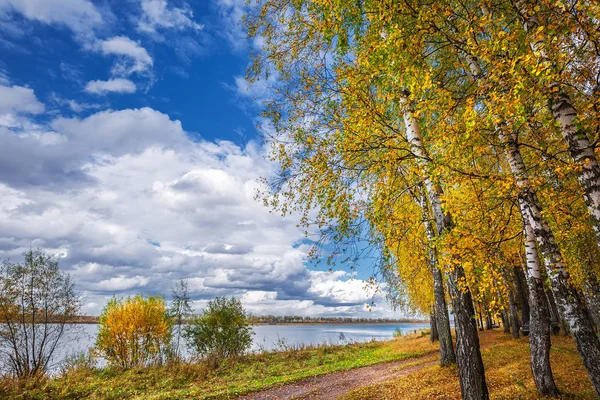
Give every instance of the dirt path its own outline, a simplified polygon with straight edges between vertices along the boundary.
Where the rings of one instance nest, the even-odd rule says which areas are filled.
[[[377,364],[369,366],[307,378],[286,385],[278,386],[268,390],[257,392],[241,398],[240,400],[248,400],[299,399],[324,400],[335,399],[357,388],[377,383],[412,373],[425,367],[433,365],[438,362],[438,353],[433,353],[417,358],[413,358],[401,361]]]

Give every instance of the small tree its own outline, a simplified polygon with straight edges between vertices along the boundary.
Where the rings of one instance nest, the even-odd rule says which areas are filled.
[[[151,297],[145,298],[139,295],[131,298],[121,299],[112,298],[99,317],[99,329],[95,349],[97,354],[105,358],[110,364],[126,368],[140,367],[162,362],[162,357],[170,343],[172,331],[172,321],[168,314],[164,300],[160,297]]]
[[[76,293],[69,275],[60,271],[57,260],[38,249],[24,253],[24,263],[18,264],[5,261],[0,269],[0,360],[3,370],[20,378],[27,378],[41,376],[47,372],[53,361],[53,356],[63,340],[67,339],[70,333],[74,332],[75,327],[71,323],[80,311],[80,299]]]
[[[175,356],[179,356],[180,341],[183,325],[186,319],[192,315],[192,310],[190,304],[189,290],[187,280],[181,279],[176,282],[172,288],[172,300],[169,309],[169,313],[175,326],[175,339],[173,345],[173,353]]]
[[[209,302],[207,308],[188,325],[184,328],[184,335],[189,347],[199,355],[206,358],[215,366],[224,358],[241,356],[252,345],[252,329],[247,320],[247,316],[239,299],[233,298],[218,297]]]

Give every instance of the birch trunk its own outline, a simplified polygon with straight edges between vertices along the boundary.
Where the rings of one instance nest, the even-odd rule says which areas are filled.
[[[585,285],[588,292],[586,298],[588,303],[588,307],[593,320],[595,323],[598,334],[600,334],[600,285],[598,281],[595,277],[596,276],[592,276],[587,279],[587,281]]]
[[[541,211],[541,206],[533,189],[530,184],[517,142],[517,137],[515,133],[505,134],[500,126],[498,134],[505,147],[512,173],[520,190],[519,201],[521,213],[530,228],[545,262],[545,268],[549,276],[553,292],[560,308],[564,313],[565,319],[575,339],[581,357],[596,391],[600,396],[600,342],[594,332],[593,327],[584,304],[579,293],[569,280],[569,275],[562,260],[562,256],[555,242],[554,236]]]
[[[511,325],[510,318],[508,313],[505,308],[504,310],[501,311],[502,321],[503,326],[503,330],[505,334],[510,334],[511,332]]]
[[[492,321],[487,305],[484,303],[486,319],[486,330],[491,330],[493,329],[493,325]]]
[[[562,313],[558,308],[553,294],[551,290],[545,290],[546,298],[548,302],[550,313],[550,322],[551,330],[554,335],[558,335],[560,332],[560,322],[562,317]]]
[[[552,287],[553,293],[559,308],[563,312],[565,320],[576,342],[579,351],[592,383],[600,396],[600,342],[594,332],[590,318],[584,303],[579,293],[569,280],[569,275],[562,260],[560,252],[555,242],[553,234],[543,216],[535,194],[531,192],[525,196],[526,200],[525,212],[529,219],[541,252],[544,256],[546,267]]]
[[[529,334],[530,348],[530,365],[536,386],[540,395],[557,396],[558,392],[554,381],[550,363],[550,351],[549,312],[547,303],[545,299],[538,255],[531,229],[523,210],[524,205],[521,199],[519,199],[524,225],[525,248],[527,264],[527,283],[529,287],[529,302],[532,307],[527,307],[529,312],[527,324],[523,323],[523,334]],[[514,167],[517,158],[522,162],[516,140],[513,147],[507,146],[506,152],[511,168],[512,173],[519,183],[520,175],[525,172],[524,168],[517,174]],[[482,71],[476,58],[472,57],[468,59],[473,78],[478,79]],[[507,142],[500,129],[498,130],[501,142]],[[528,303],[522,299],[523,307]],[[525,312],[523,316],[525,320]]]
[[[468,288],[461,289],[460,284],[466,278],[462,266],[457,265],[449,268],[447,284],[449,288],[452,301],[455,319],[456,338],[457,346],[456,351],[459,376],[462,398],[477,400],[489,398],[484,369],[480,351],[479,340],[474,318],[475,314],[471,294]],[[441,204],[441,189],[433,183],[427,171],[428,161],[427,153],[423,144],[421,132],[417,122],[412,116],[410,111],[406,111],[404,115],[407,137],[413,152],[418,158],[419,164],[423,167],[424,179],[437,228],[437,234],[441,235],[452,228],[452,220],[450,215],[443,212]]]
[[[507,310],[511,309],[510,308],[510,303],[511,289],[508,293],[509,298],[508,305],[499,289],[496,289],[497,296],[501,303],[503,307],[501,311],[501,315],[504,333],[509,334],[511,333],[511,329],[510,318]],[[497,284],[495,281],[495,287]]]
[[[522,268],[514,266],[515,281],[517,288],[518,296],[521,307],[521,330],[524,335],[529,335],[530,312],[529,297],[529,292],[525,275]]]
[[[517,339],[520,337],[519,330],[519,326],[518,313],[515,300],[513,295],[510,300],[509,306],[510,314],[510,318],[511,332],[514,338]]]
[[[519,326],[517,304],[517,297],[516,282],[512,279],[510,277],[512,271],[507,268],[502,271],[503,282],[508,289],[508,310],[505,310],[506,317],[506,321],[509,326],[509,332],[504,331],[507,333],[512,333],[514,339],[518,339],[520,335],[519,334]]]
[[[584,192],[584,199],[586,203],[598,245],[600,246],[600,166],[594,152],[594,148],[585,131],[578,127],[577,121],[578,113],[569,95],[564,90],[561,82],[549,83],[548,91],[550,95],[549,102],[551,112],[559,127],[562,136],[568,146],[568,150],[573,161],[579,168],[577,178]],[[533,53],[541,64],[546,64],[556,69],[555,65],[546,52],[544,45],[549,39],[544,29],[538,32],[539,22],[536,16],[530,14],[525,1],[518,1],[517,10],[521,17],[524,29],[530,39],[529,45]]]
[[[437,326],[435,312],[430,313],[430,342],[434,342],[439,340],[439,336]]]
[[[444,288],[443,277],[438,265],[437,258],[437,251],[435,245],[436,236],[435,229],[432,223],[431,212],[427,200],[425,188],[421,186],[419,192],[417,200],[421,209],[427,239],[429,248],[428,256],[434,285],[434,310],[437,332],[440,343],[440,366],[446,366],[456,363],[456,357],[452,341],[449,317]]]
[[[540,395],[544,396],[558,396],[558,390],[554,381],[550,361],[550,352],[551,344],[549,318],[550,320],[549,310],[544,291],[541,267],[535,241],[534,235],[528,220],[523,217],[525,247],[526,251],[526,277],[529,288],[529,300],[531,307],[529,326],[530,360],[530,364],[534,381]]]

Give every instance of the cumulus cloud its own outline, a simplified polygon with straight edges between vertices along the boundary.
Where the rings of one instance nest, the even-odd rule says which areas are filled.
[[[118,93],[133,93],[137,90],[135,83],[128,79],[120,78],[116,78],[105,81],[97,80],[91,81],[87,83],[84,90],[89,93],[95,94]]]
[[[147,33],[154,33],[159,29],[172,29],[181,31],[189,29],[196,31],[203,29],[203,25],[196,23],[191,9],[187,3],[183,3],[183,7],[169,7],[166,0],[140,0],[140,4],[142,11],[142,15],[138,23],[138,30]]]
[[[98,11],[91,1],[87,0],[0,0],[0,12],[16,12],[31,20],[35,20],[47,24],[60,24],[67,27],[77,34],[87,35],[92,29],[102,24],[103,20],[101,13]]]
[[[365,282],[353,279],[348,273],[313,271],[306,266],[307,248],[293,218],[284,219],[272,213],[253,197],[261,186],[257,178],[271,174],[272,167],[264,157],[266,149],[254,142],[242,147],[228,141],[192,140],[179,121],[150,108],[98,112],[85,118],[57,118],[43,127],[18,132],[7,128],[0,129],[0,139],[8,156],[0,159],[0,257],[18,258],[20,253],[32,246],[39,246],[61,257],[60,265],[70,272],[87,299],[86,312],[98,313],[107,299],[114,294],[126,295],[139,293],[168,295],[171,284],[178,278],[188,278],[195,306],[202,307],[206,300],[218,295],[238,295],[251,312],[308,315],[364,313],[371,295],[364,292]]]
[[[308,291],[317,298],[324,304],[339,306],[340,305],[362,305],[369,302],[376,294],[374,288],[368,286],[364,281],[357,279],[353,279],[347,271],[311,271],[311,286]]]
[[[186,139],[180,122],[171,120],[167,115],[149,108],[129,109],[118,111],[102,111],[83,119],[75,118],[57,118],[50,125],[53,130],[67,139],[70,148],[85,157],[89,157],[94,154],[100,154],[118,157],[129,154],[137,154],[154,145],[171,146],[177,146],[183,144]]]
[[[17,134],[10,129],[0,128],[0,141],[3,145],[4,154],[0,159],[0,180],[8,183],[15,187],[65,187],[74,188],[97,181],[90,173],[86,163],[95,158],[101,160],[107,157],[119,157],[126,154],[137,154],[152,146],[168,141],[178,146],[186,140],[179,122],[170,120],[167,116],[148,108],[133,110],[111,111],[98,112],[84,119],[72,118],[57,118],[46,127],[39,127]]]
[[[45,107],[37,98],[32,89],[20,86],[6,86],[0,83],[0,114],[15,113],[21,113],[38,114],[44,111]]]
[[[133,73],[138,73],[146,71],[153,66],[153,60],[146,50],[141,46],[139,42],[134,41],[125,36],[118,36],[107,40],[99,41],[96,46],[102,54],[109,55],[116,55],[121,58],[113,68],[113,74],[118,75],[129,75]]]
[[[101,289],[106,289],[110,291],[121,291],[136,288],[140,288],[145,286],[149,282],[149,278],[147,277],[137,275],[132,277],[127,277],[123,275],[99,281],[97,287]]]
[[[84,49],[100,53],[109,56],[116,56],[117,60],[111,70],[112,75],[118,77],[127,77],[134,73],[143,74],[152,77],[150,71],[153,65],[153,60],[147,51],[140,43],[125,36],[117,36],[102,40],[97,39],[111,30],[111,23],[114,19],[107,4],[102,8],[103,13],[89,0],[0,0],[0,29],[7,32],[14,37],[24,37],[23,28],[11,19],[11,14],[17,13],[28,19],[48,24],[65,26],[71,30]],[[106,82],[94,81],[89,83],[87,90],[95,93],[118,92],[132,93],[135,89],[133,83],[115,79]],[[81,73],[73,66],[66,63],[61,63],[61,71],[66,79],[72,80],[77,82],[81,81]],[[0,45],[8,46],[14,50],[19,50],[16,46],[5,39],[0,38]]]
[[[37,124],[33,121],[29,119],[30,116],[42,113],[45,109],[45,105],[38,100],[32,89],[25,87],[15,85],[11,86],[7,76],[4,82],[6,85],[0,83],[0,137],[2,134],[2,130],[7,128],[20,130],[25,129],[33,130],[37,128]],[[11,155],[3,155],[3,157],[11,157]]]

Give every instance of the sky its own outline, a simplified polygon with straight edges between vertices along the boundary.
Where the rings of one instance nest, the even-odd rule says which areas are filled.
[[[249,83],[244,79],[250,45],[240,22],[246,6],[243,0],[0,0],[0,259],[18,262],[25,250],[38,247],[57,256],[61,267],[72,276],[84,300],[83,313],[97,315],[112,296],[161,295],[168,297],[174,281],[187,278],[195,310],[199,310],[214,296],[238,296],[251,314],[318,316],[397,317],[380,295],[364,288],[371,271],[366,264],[354,271],[315,266],[307,258],[309,248],[295,216],[283,218],[254,200],[260,177],[269,176],[276,168],[265,159],[268,150],[255,131],[265,86]]]

